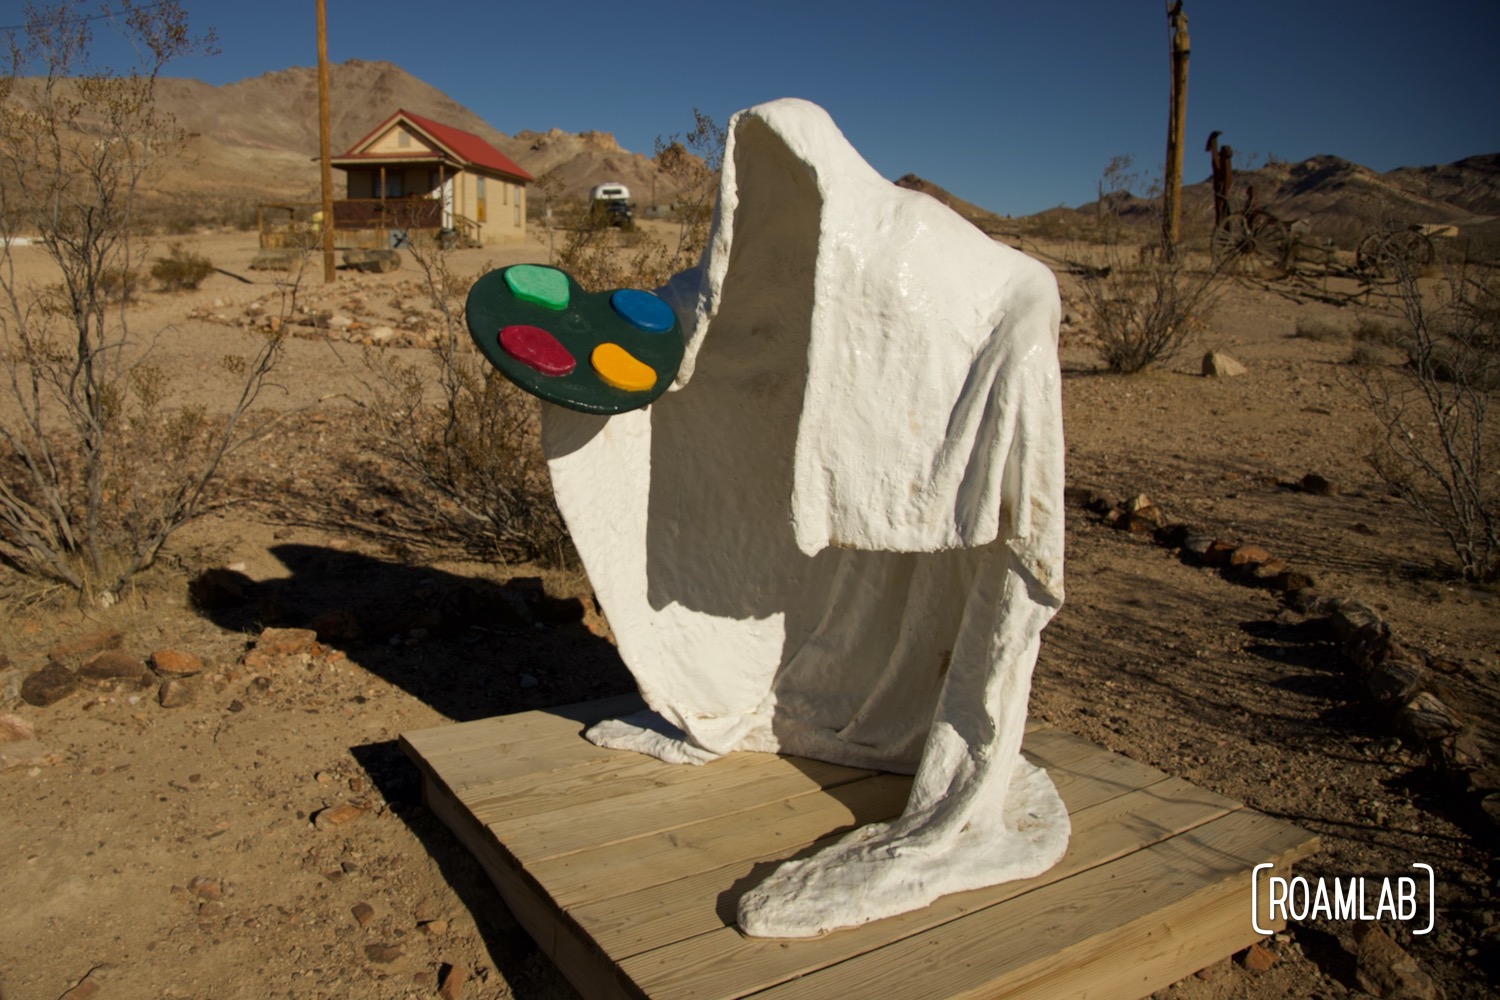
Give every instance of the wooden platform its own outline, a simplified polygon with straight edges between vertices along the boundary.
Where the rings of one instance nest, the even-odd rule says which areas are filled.
[[[635,699],[612,700],[423,730],[402,736],[403,748],[422,770],[426,801],[482,863],[516,917],[585,997],[717,998],[1138,997],[1156,990],[1257,941],[1251,918],[1251,868],[1274,861],[1280,874],[1317,848],[1314,835],[1052,728],[1030,729],[1024,752],[1052,774],[1073,820],[1071,848],[1057,867],[1034,879],[946,897],[924,910],[803,941],[748,939],[733,925],[738,897],[781,861],[856,825],[900,814],[911,779],[802,759],[744,752],[701,767],[667,765],[634,753],[600,749],[580,737],[585,724],[639,709]]]

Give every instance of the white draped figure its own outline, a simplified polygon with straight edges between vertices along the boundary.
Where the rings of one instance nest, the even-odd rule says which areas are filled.
[[[856,152],[821,107],[783,99],[738,113],[730,122],[713,230],[701,264],[659,291],[676,309],[686,335],[686,355],[672,390],[644,409],[605,418],[545,405],[543,438],[558,502],[649,713],[595,726],[590,740],[698,765],[732,751],[777,752],[916,775],[902,816],[862,827],[806,859],[785,863],[740,901],[739,924],[751,936],[802,937],[920,908],[939,896],[1039,874],[1062,857],[1070,831],[1066,811],[1049,777],[1019,754],[1040,631],[1063,600],[1063,462],[1055,280],[1041,264],[985,236],[936,200],[886,182]]]

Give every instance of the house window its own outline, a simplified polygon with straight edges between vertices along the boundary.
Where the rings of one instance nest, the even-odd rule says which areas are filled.
[[[387,173],[385,180],[385,186],[384,197],[389,198],[397,198],[402,197],[404,193],[403,184],[403,176],[399,173]]]

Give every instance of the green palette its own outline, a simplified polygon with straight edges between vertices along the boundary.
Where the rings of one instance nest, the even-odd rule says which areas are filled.
[[[466,321],[472,337],[484,356],[513,383],[542,399],[582,412],[610,415],[646,406],[661,395],[675,378],[684,353],[682,329],[669,305],[650,292],[628,289],[599,293],[585,292],[565,271],[540,265],[517,265],[483,275],[471,288],[466,305]]]

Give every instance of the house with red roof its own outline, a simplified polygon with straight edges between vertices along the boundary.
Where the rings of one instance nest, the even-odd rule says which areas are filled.
[[[347,174],[347,200],[335,203],[334,230],[374,230],[389,233],[394,245],[415,231],[429,231],[465,245],[496,244],[525,238],[526,184],[535,178],[480,136],[401,109],[394,113],[330,163]]]

